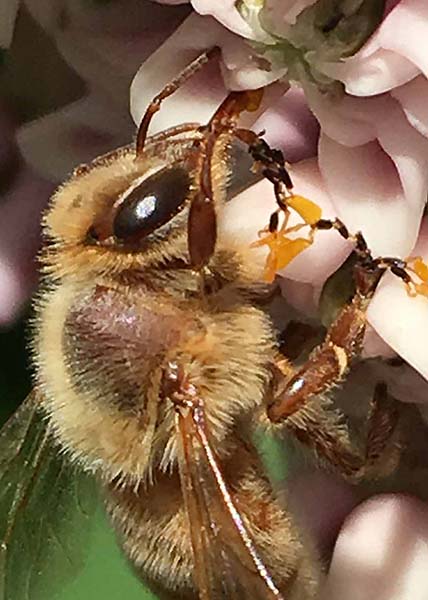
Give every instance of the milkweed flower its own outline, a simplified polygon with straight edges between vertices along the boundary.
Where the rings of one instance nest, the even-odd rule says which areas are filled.
[[[320,204],[326,217],[336,215],[343,220],[351,231],[362,231],[374,255],[405,257],[420,254],[427,257],[428,245],[424,214],[428,190],[428,87],[427,73],[428,6],[424,0],[364,1],[345,0],[340,3],[310,0],[251,0],[220,2],[205,0],[192,0],[192,7],[206,18],[205,37],[210,27],[213,40],[223,48],[222,75],[230,89],[245,89],[280,81],[291,83],[291,89],[272,104],[255,126],[262,129],[269,122],[267,139],[284,150],[293,163],[296,159],[293,132],[290,139],[290,119],[287,115],[288,96],[295,119],[296,87],[300,92],[300,113],[306,123],[310,122],[305,111],[308,107],[320,125],[320,135],[314,144],[313,125],[302,154],[309,159],[293,165],[291,171],[298,192],[307,195]],[[428,379],[428,356],[424,348],[428,333],[428,303],[425,298],[409,299],[401,282],[386,274],[369,309],[368,320],[386,344],[382,344],[370,335],[366,352],[387,353],[390,346]],[[319,235],[315,244],[280,273],[289,297],[297,297],[305,287],[305,299],[312,295],[312,305],[316,306],[322,285],[349,253],[349,246],[332,233]],[[261,182],[241,196],[226,212],[231,227],[237,227],[245,240],[252,241],[275,203],[268,182]],[[139,107],[148,100],[137,85],[162,59],[162,49],[141,68],[134,82],[133,105]],[[193,46],[186,25],[167,41],[189,51]],[[214,28],[220,23],[234,38]],[[245,224],[239,221],[239,214],[246,214]],[[134,108],[134,117],[139,118],[142,111]],[[248,217],[250,205],[254,221]]]

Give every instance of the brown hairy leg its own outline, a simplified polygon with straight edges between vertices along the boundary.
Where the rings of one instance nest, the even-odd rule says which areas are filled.
[[[300,441],[316,451],[318,455],[347,477],[353,480],[391,468],[385,464],[386,451],[397,425],[398,413],[396,401],[388,396],[385,384],[379,384],[376,388],[367,425],[366,451],[362,453],[351,439],[343,417],[339,411],[331,408],[328,398],[329,392],[343,380],[353,360],[360,355],[366,326],[366,310],[381,275],[390,265],[371,258],[367,250],[363,252],[355,268],[356,292],[351,302],[343,308],[329,329],[324,341],[312,351],[304,364],[297,369],[284,359],[278,361],[277,366],[282,374],[267,410],[267,415],[271,422],[281,424]]]
[[[374,478],[388,475],[396,466],[399,455],[399,445],[396,440],[396,434],[399,416],[398,401],[388,395],[385,384],[379,383],[375,389],[364,434],[352,435],[342,413],[330,406],[328,401],[322,398],[313,399],[283,421],[284,428],[306,447],[315,452],[319,459],[348,480],[355,482],[365,478]]]
[[[354,275],[356,290],[352,301],[343,308],[328,330],[324,342],[315,348],[301,368],[288,372],[283,386],[275,395],[272,402],[268,407],[268,418],[275,423],[281,421],[294,413],[314,397],[325,394],[334,386],[340,383],[348,372],[352,360],[360,355],[366,327],[366,311],[381,276],[387,269],[401,279],[411,291],[413,282],[408,272],[409,262],[401,259],[390,257],[373,257],[361,232],[351,234],[343,222],[338,219],[322,219],[319,207],[311,201],[293,194],[293,184],[282,151],[272,148],[255,132],[245,129],[235,129],[234,135],[248,145],[249,152],[263,176],[273,183],[278,209],[271,215],[267,231],[267,238],[274,235],[297,231],[303,227],[309,227],[309,234],[307,240],[287,240],[291,242],[305,242],[311,244],[316,231],[335,229],[344,239],[354,242],[354,250],[358,260],[354,268]],[[296,211],[303,219],[304,223],[287,229],[287,222],[291,210]],[[305,248],[301,244],[295,253],[288,253],[288,262]],[[280,227],[279,216],[282,212],[284,221]],[[278,266],[273,260],[272,267]]]
[[[309,227],[308,243],[311,244],[316,231],[334,229],[344,238],[354,242],[358,261],[354,271],[356,291],[351,303],[344,307],[329,329],[324,341],[312,351],[301,368],[296,369],[282,357],[275,366],[281,371],[273,398],[267,409],[268,419],[274,423],[283,424],[297,439],[314,450],[323,459],[348,478],[357,479],[382,469],[383,459],[397,425],[398,413],[396,401],[389,397],[385,385],[381,383],[376,387],[367,424],[367,437],[364,452],[360,451],[350,436],[343,415],[331,407],[328,398],[328,392],[342,381],[349,369],[351,362],[360,355],[366,326],[366,310],[382,274],[388,269],[409,286],[410,279],[406,270],[407,262],[394,258],[373,258],[361,233],[352,236],[340,219],[329,220],[320,218],[321,214],[313,203],[293,194],[293,184],[281,151],[271,148],[257,133],[244,129],[236,129],[235,136],[248,145],[249,152],[262,175],[272,182],[278,208],[271,216],[266,231],[267,237],[298,230],[302,227]],[[303,218],[304,224],[287,229],[290,209],[296,211]],[[268,270],[275,272],[278,265],[273,260]],[[281,214],[285,217],[281,227],[278,220]],[[302,245],[297,248],[298,252],[304,249]]]

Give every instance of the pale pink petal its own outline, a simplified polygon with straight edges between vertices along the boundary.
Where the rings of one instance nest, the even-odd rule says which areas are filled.
[[[193,60],[205,50],[221,42],[228,33],[214,20],[194,14],[190,16],[162,46],[144,62],[136,74],[131,87],[131,112],[135,122],[139,123],[149,103],[159,91],[185,68]],[[226,95],[226,91],[217,66],[213,63],[191,79],[188,84],[179,89],[170,100],[166,100],[153,122],[152,132],[160,131],[183,122],[207,122]]]
[[[373,498],[357,508],[346,521],[337,541],[326,586],[321,595],[321,600],[425,600],[428,596],[428,579],[426,575],[426,567],[428,560],[428,508],[426,504],[416,499],[399,495],[384,495]]]
[[[102,36],[110,38],[117,36],[127,36],[126,42],[130,41],[129,36],[151,36],[151,32],[157,32],[163,28],[167,29],[171,21],[175,21],[175,25],[190,12],[190,7],[183,6],[165,8],[150,0],[126,0],[126,10],[124,10],[124,2],[103,2],[101,7],[100,2],[59,2],[55,0],[24,0],[26,7],[30,12],[35,20],[51,35],[60,39],[63,33],[67,36],[79,33],[85,35],[90,32],[97,37]]]
[[[152,35],[156,35],[165,32],[165,37],[192,11],[191,6],[185,1],[186,6],[172,6],[164,7],[150,0],[126,0],[126,11],[124,5],[123,1],[104,1],[101,10],[98,2],[72,2],[67,4],[66,12],[68,21],[73,28],[89,31],[93,34],[102,34],[107,37],[121,37],[125,45],[134,38],[143,37],[150,43]]]
[[[34,256],[39,246],[40,214],[53,190],[54,185],[36,175],[28,169],[23,169],[19,175],[12,190],[6,195],[2,197],[0,227],[0,324],[8,323],[18,315],[34,286],[36,281],[36,264]]]
[[[374,48],[379,47],[396,52],[401,55],[414,64],[428,77],[428,3],[424,0],[401,0],[385,19],[381,26],[369,42],[370,48]]]
[[[372,389],[374,389],[376,384],[380,381],[387,383],[388,394],[400,401],[415,404],[428,406],[428,381],[417,371],[405,362],[400,365],[391,365],[385,360],[370,360],[365,362],[365,368],[364,377],[372,382]],[[384,358],[390,357],[392,352],[394,357],[398,356],[390,349],[389,353],[385,354]]]
[[[31,7],[37,20],[44,26],[54,39],[58,49],[68,63],[85,81],[92,90],[108,99],[122,110],[129,106],[129,86],[140,64],[157,49],[160,45],[175,29],[188,13],[188,7],[164,7],[146,0],[133,0],[127,3],[127,10],[123,11],[123,4],[114,2],[100,8],[89,3],[70,3],[65,7],[60,3],[49,0],[46,4],[37,0]]]
[[[371,326],[367,326],[366,332],[364,337],[364,341],[362,355],[363,358],[369,358],[376,357],[380,356],[384,358],[391,358],[397,355],[392,349],[376,332]]]
[[[28,163],[47,179],[58,181],[66,177],[76,165],[91,160],[97,156],[115,148],[129,143],[132,139],[135,129],[131,119],[125,108],[121,114],[102,97],[92,95],[20,128],[17,135],[18,144],[23,155]]]
[[[427,201],[428,177],[428,140],[414,129],[409,123],[398,103],[388,97],[389,103],[385,102],[384,110],[372,115],[376,122],[379,143],[385,152],[391,157],[397,170],[409,208],[413,211],[413,216],[420,220],[421,215]]]
[[[229,64],[233,61],[233,50],[236,46],[234,35],[224,29],[213,19],[194,14],[190,16],[164,44],[142,64],[133,81],[131,88],[131,112],[135,122],[139,123],[152,99],[186,67],[205,50],[216,46],[220,46]],[[218,64],[213,60],[196,73],[169,98],[163,103],[162,108],[153,120],[149,133],[154,133],[185,122],[195,122],[206,123],[211,117],[228,93]],[[242,126],[251,126],[258,117],[282,95],[289,85],[277,83],[265,90],[262,104],[256,112],[245,113],[241,119]],[[226,65],[222,64],[224,73]]]
[[[49,0],[25,0],[26,9],[30,12],[36,22],[40,24],[47,32],[52,33],[58,28],[61,21],[60,16],[64,6],[62,3]]]
[[[271,183],[266,180],[261,180],[227,204],[219,218],[220,236],[232,236],[233,240],[248,245],[257,240],[257,232],[267,225],[270,215],[277,207]],[[322,283],[332,273],[337,269],[352,249],[350,245],[334,232],[329,232],[321,232],[316,236],[314,244],[297,257],[283,270],[278,273],[283,276],[297,281],[311,283],[315,285]],[[292,166],[290,173],[295,185],[295,193],[305,196],[319,205],[322,209],[323,217],[327,218],[333,216],[334,212],[329,195],[325,190],[318,168],[316,159],[310,159]],[[253,249],[252,254],[261,274],[267,254],[267,250],[263,247]],[[293,225],[302,221],[293,215],[290,219],[289,225]]]
[[[239,90],[256,89],[264,87],[278,80],[286,74],[287,70],[285,67],[281,69],[269,69],[261,68],[260,60],[254,52],[250,45],[237,36],[230,36],[224,42],[222,46],[222,58],[221,65],[222,75],[227,88],[231,90]]]
[[[382,338],[404,359],[424,376],[428,380],[428,354],[427,350],[428,328],[428,298],[420,297],[413,298],[409,297],[401,280],[387,273],[383,278],[369,307],[368,314],[368,321]],[[418,243],[412,254],[421,255],[428,261],[428,225],[424,223],[420,234]]]
[[[57,36],[56,42],[59,50],[66,60],[90,86],[98,95],[103,95],[123,110],[129,105],[129,87],[139,64],[157,48],[163,39],[149,33],[140,37],[133,37],[125,42],[120,38],[98,35],[94,35],[89,32],[74,29],[68,30]]]
[[[342,524],[345,518],[358,503],[356,490],[351,485],[329,473],[318,470],[311,473],[307,473],[298,471],[286,482],[287,498],[287,504],[298,519],[304,529],[316,543],[322,554],[329,554]]]
[[[362,231],[374,255],[391,255],[404,256],[410,252],[414,245],[419,227],[421,210],[414,207],[406,197],[393,162],[376,142],[353,148],[347,148],[333,141],[325,135],[321,135],[319,150],[319,165],[325,182],[334,204],[337,214],[352,232]]]
[[[319,288],[315,288],[311,283],[306,283],[283,277],[280,277],[278,281],[282,293],[288,304],[306,316],[317,318],[318,316],[318,310]]]
[[[292,86],[288,92],[280,97],[276,102],[272,103],[268,110],[253,124],[254,131],[266,131],[264,137],[271,146],[283,150],[286,161],[293,163],[316,155],[319,132],[319,124],[307,106],[303,91],[299,88]]]
[[[348,96],[335,100],[321,93],[313,86],[307,86],[305,89],[307,101],[311,109],[319,121],[324,134],[345,146],[358,146],[376,139],[376,129],[374,124],[370,118],[370,113],[376,110],[377,105],[383,101],[377,98],[373,98],[362,100]]]
[[[428,81],[424,76],[419,76],[412,81],[396,89],[391,92],[392,96],[399,101],[410,124],[423,136],[428,137]]]
[[[253,39],[253,32],[250,26],[240,14],[236,7],[236,3],[235,0],[221,0],[220,2],[217,0],[192,0],[192,5],[197,12],[202,15],[209,15],[213,17],[227,29],[245,38]]]
[[[2,0],[0,7],[0,48],[7,48],[10,44],[12,40],[15,23],[16,18],[19,6],[19,0]]]
[[[380,48],[368,56],[358,54],[342,62],[330,63],[322,63],[319,68],[327,75],[343,82],[347,93],[357,96],[365,97],[386,92],[409,81],[418,75],[420,71],[417,66],[399,54]]]
[[[392,192],[393,204],[395,204],[399,194],[404,193],[403,202],[408,203],[408,218],[403,223],[403,233],[408,242],[404,247],[403,253],[409,252],[415,239],[428,188],[428,141],[410,125],[398,102],[388,95],[384,95],[374,98],[360,99],[347,97],[340,101],[329,101],[320,99],[320,95],[311,94],[309,103],[319,117],[324,134],[319,142],[320,166],[336,205],[345,211],[344,203],[348,204],[346,209],[348,218],[350,212],[357,212],[358,227],[362,226],[363,210],[360,197],[366,197],[372,205],[377,194],[386,201],[387,195]],[[375,143],[362,145],[358,148],[348,150],[346,146],[364,143],[364,138],[368,142],[370,137],[376,139],[385,152],[384,158]],[[349,200],[359,200],[359,203],[349,202],[346,194],[347,180],[363,187],[351,189],[352,195]],[[390,163],[391,158],[397,171],[395,175]],[[402,188],[402,193],[397,184],[397,175]],[[368,216],[373,226],[373,214]],[[333,139],[341,143],[336,147]],[[335,174],[338,174],[338,180],[334,182]],[[344,170],[339,166],[343,161]],[[374,161],[379,161],[379,171],[377,165]],[[395,218],[396,212],[390,215]]]

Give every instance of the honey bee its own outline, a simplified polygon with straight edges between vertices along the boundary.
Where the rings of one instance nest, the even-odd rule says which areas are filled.
[[[316,596],[322,577],[321,563],[313,546],[272,491],[251,437],[256,427],[289,432],[335,468],[353,480],[375,469],[388,449],[396,427],[397,412],[381,384],[376,390],[368,423],[367,448],[362,454],[353,447],[339,414],[326,399],[329,389],[345,377],[352,359],[359,353],[365,328],[365,310],[381,274],[389,268],[415,290],[407,262],[396,259],[373,259],[361,235],[351,236],[342,222],[322,220],[316,205],[291,193],[292,184],[282,156],[253,132],[238,127],[240,112],[257,108],[261,92],[230,93],[207,125],[184,124],[147,138],[148,125],[163,100],[214,54],[210,51],[198,59],[151,103],[139,128],[136,145],[119,149],[76,169],[69,180],[56,192],[45,217],[44,279],[36,305],[37,316],[33,346],[35,361],[35,391],[6,426],[0,437],[1,482],[6,494],[6,526],[2,526],[0,575],[4,575],[20,516],[39,493],[46,511],[54,511],[58,490],[37,482],[51,467],[49,448],[55,447],[58,479],[68,463],[93,474],[106,493],[106,506],[124,552],[139,577],[162,599],[173,598],[211,600],[230,598],[309,600]],[[216,219],[225,202],[231,141],[236,138],[246,143],[262,174],[272,180],[279,205],[257,244],[267,244],[271,249],[265,273],[270,280],[274,270],[308,245],[317,229],[333,229],[356,242],[356,294],[335,320],[324,341],[297,370],[278,352],[275,329],[262,301],[270,288],[261,282],[250,251],[229,236],[217,234]],[[289,241],[286,223],[289,210],[296,210],[310,230],[306,243]],[[21,459],[22,480],[13,480],[11,468]]]

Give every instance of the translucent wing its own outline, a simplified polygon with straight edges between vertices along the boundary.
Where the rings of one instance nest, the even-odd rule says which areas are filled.
[[[96,504],[93,482],[68,463],[65,456],[60,453],[37,406],[37,400],[35,394],[31,394],[0,432],[0,600],[44,600],[51,598],[56,586],[68,577],[73,577],[82,565],[90,516]]]
[[[207,435],[202,407],[196,407],[184,415],[177,415],[178,426],[181,436],[182,449],[180,461],[180,473],[182,489],[190,524],[195,567],[195,580],[201,600],[246,600],[282,600],[282,596],[259,555],[248,530],[232,499]]]

